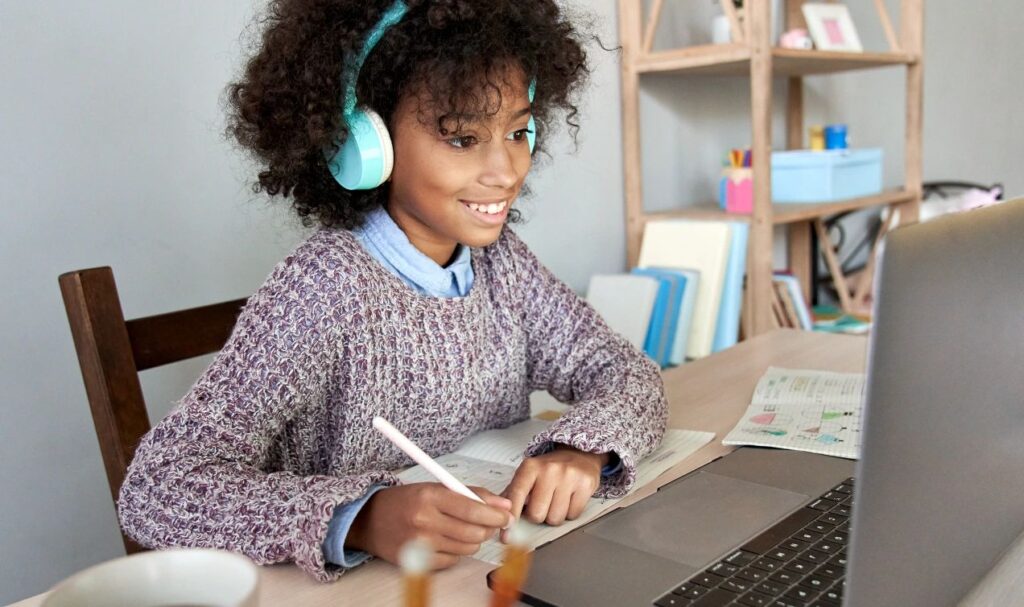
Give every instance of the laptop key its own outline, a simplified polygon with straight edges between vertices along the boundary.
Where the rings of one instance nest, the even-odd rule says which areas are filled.
[[[754,588],[755,591],[775,598],[785,592],[785,589],[790,588],[790,584],[786,583],[779,583],[770,579],[757,584]]]
[[[814,564],[819,564],[828,561],[830,557],[829,553],[822,552],[814,549],[811,549],[801,554],[798,558],[803,561]]]
[[[813,574],[801,580],[800,586],[818,591],[827,589],[834,581],[817,575],[818,574]]]
[[[819,533],[805,529],[796,535],[796,539],[812,543],[819,541],[823,534]]]
[[[727,563],[723,561],[715,564],[706,570],[708,573],[712,573],[724,577],[729,577],[739,571],[740,567]]]
[[[735,575],[736,578],[755,583],[767,580],[769,572],[751,567],[749,567],[742,570]]]
[[[809,508],[820,511],[828,511],[832,509],[836,504],[836,503],[832,501],[819,498],[807,506]]]
[[[840,493],[847,494],[851,494],[853,489],[852,485],[845,482],[833,488],[833,491]]]
[[[832,512],[827,512],[818,518],[819,521],[827,523],[831,525],[840,525],[845,523],[848,521],[848,517],[841,516]]]
[[[839,544],[846,544],[848,541],[848,534],[843,532],[834,531],[825,535],[824,538],[825,541],[833,542]]]
[[[824,540],[811,547],[813,548],[808,552],[819,551],[831,555],[839,552],[842,545]]]
[[[799,553],[808,548],[810,544],[801,540],[794,539],[790,539],[780,545],[780,547]]]
[[[796,551],[791,550],[784,548],[777,548],[772,550],[764,556],[783,562],[785,562],[790,560],[796,556]]]
[[[743,580],[733,578],[724,581],[718,588],[729,591],[737,594],[745,592],[751,587],[750,583]]]
[[[704,596],[689,605],[688,607],[723,607],[733,602],[736,598],[737,594],[719,589],[712,589]]]
[[[792,588],[784,594],[784,598],[795,599],[795,600],[807,602],[815,598],[820,593],[816,590],[810,589],[801,586],[797,586]]]
[[[765,571],[772,572],[776,571],[782,567],[784,563],[767,557],[763,557],[751,564],[751,566]]]
[[[750,607],[765,607],[771,604],[774,599],[771,597],[755,592],[749,592],[738,599],[738,604]]]
[[[717,587],[725,578],[722,576],[712,573],[702,572],[689,579],[688,582],[709,588]]]
[[[687,582],[673,590],[671,593],[688,599],[696,599],[706,594],[709,590],[708,588]]]
[[[769,581],[788,587],[798,582],[801,576],[797,573],[784,570],[770,576]]]
[[[814,571],[814,574],[818,576],[833,580],[843,575],[844,571],[840,568],[828,562],[821,565]]]
[[[839,505],[834,508],[831,512],[840,516],[849,517],[851,514],[851,510],[850,505]]]
[[[785,566],[785,570],[793,573],[797,575],[797,577],[810,573],[814,569],[815,565],[801,560],[796,560],[789,563]]]
[[[686,607],[691,605],[691,601],[670,593],[654,601],[654,605],[658,607]]]
[[[845,499],[850,495],[847,493],[841,493],[837,491],[830,491],[822,495],[822,499],[838,502]]]
[[[738,550],[723,560],[724,562],[741,567],[750,563],[756,559],[758,555],[742,550]]]
[[[818,520],[813,522],[806,527],[807,530],[813,531],[817,533],[826,534],[833,530],[835,527],[834,525],[827,523]]]

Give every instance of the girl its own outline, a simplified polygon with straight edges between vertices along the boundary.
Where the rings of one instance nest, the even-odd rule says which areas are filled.
[[[621,496],[634,484],[636,462],[658,445],[666,424],[667,410],[658,368],[603,323],[596,313],[544,267],[506,224],[519,219],[514,207],[553,113],[564,110],[573,129],[574,97],[588,72],[579,37],[553,0],[278,0],[270,3],[262,45],[230,92],[231,132],[262,164],[256,189],[290,199],[300,217],[321,227],[278,266],[245,307],[227,344],[178,406],[142,440],[121,491],[118,510],[125,530],[146,547],[205,546],[238,550],[261,564],[292,560],[324,582],[374,555],[395,563],[400,546],[415,536],[429,540],[437,551],[434,567],[448,567],[519,516],[554,525],[578,516],[592,495]],[[370,426],[373,416],[381,414],[433,457],[452,451],[474,432],[511,425],[529,417],[529,393],[543,389],[575,406],[527,447],[522,465],[502,497],[477,488],[483,505],[433,483],[400,485],[391,471],[412,463]]]

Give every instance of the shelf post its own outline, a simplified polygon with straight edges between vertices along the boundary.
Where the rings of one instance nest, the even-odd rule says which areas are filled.
[[[898,206],[901,225],[918,221],[920,205],[923,193],[922,151],[923,111],[923,50],[924,0],[901,0],[901,48],[917,59],[907,66],[906,93],[905,172],[905,186],[911,195],[910,200]]]
[[[639,74],[635,65],[642,54],[643,36],[642,11],[642,0],[619,0],[619,35],[622,46],[622,123],[624,180],[627,268],[633,268],[638,262],[643,231],[642,177],[639,106]]]
[[[772,242],[773,231],[770,172],[772,136],[772,78],[771,3],[766,1],[753,1],[746,8],[749,31],[748,42],[751,52],[750,72],[752,116],[752,152],[754,199],[754,207],[751,219],[748,252],[747,297],[745,303],[752,311],[752,337],[768,331],[773,327],[771,305],[773,259]]]

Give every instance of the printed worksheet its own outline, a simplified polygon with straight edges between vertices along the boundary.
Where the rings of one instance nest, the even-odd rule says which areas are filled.
[[[511,481],[522,458],[523,451],[532,438],[547,428],[551,422],[537,419],[531,419],[505,429],[485,431],[474,436],[455,452],[436,458],[435,460],[467,486],[481,486],[497,494],[501,494]],[[683,430],[668,429],[661,445],[638,465],[637,479],[634,489],[645,485],[713,439],[714,433]],[[526,526],[529,548],[534,549],[594,519],[624,498],[608,499],[592,498],[581,516],[560,526],[539,525],[523,520],[519,524]],[[474,558],[495,564],[503,562],[504,546],[496,537],[484,543]],[[397,474],[404,483],[436,482],[435,478],[418,465]]]
[[[840,373],[819,371],[772,368],[766,372],[759,381],[747,410],[739,422],[723,440],[723,444],[773,447],[804,451],[852,459],[859,458],[862,409],[866,386],[864,373]]]

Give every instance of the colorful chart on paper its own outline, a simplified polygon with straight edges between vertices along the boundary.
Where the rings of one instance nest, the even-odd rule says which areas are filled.
[[[749,407],[739,422],[725,438],[722,444],[773,447],[804,451],[852,459],[859,457],[862,410],[866,383],[864,374],[770,368],[759,381]]]

